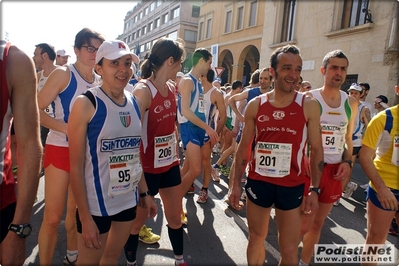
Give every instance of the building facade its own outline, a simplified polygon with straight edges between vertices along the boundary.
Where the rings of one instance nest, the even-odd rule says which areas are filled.
[[[167,37],[175,40],[179,38],[184,40],[185,48],[188,55],[192,53],[196,46],[196,39],[200,6],[202,2],[192,1],[177,1],[155,0],[139,1],[134,8],[126,14],[124,21],[124,32],[118,38],[128,44],[130,49],[134,50],[140,59],[144,59],[145,55],[149,52],[153,44],[161,37]],[[188,71],[190,66],[183,65],[183,70]]]
[[[249,82],[250,76],[259,66],[265,16],[264,17],[265,4],[265,0],[239,1],[216,1],[206,1],[201,7],[198,28],[197,47],[209,48],[212,52],[213,56],[213,66],[223,67],[224,71],[221,76],[222,84],[227,82],[231,83],[235,80],[242,80],[246,86]]]
[[[399,28],[399,2],[395,0],[346,0],[324,1],[275,0],[243,1],[215,1],[205,2],[201,7],[198,28],[198,37],[197,46],[215,50],[215,44],[218,49],[216,56],[217,60],[217,66],[226,68],[221,77],[224,83],[237,79],[242,80],[246,83],[248,76],[256,68],[269,66],[269,59],[271,54],[276,48],[289,44],[297,45],[300,49],[303,60],[303,68],[302,75],[305,80],[309,80],[314,88],[321,87],[324,82],[319,69],[324,55],[330,51],[340,49],[346,54],[349,60],[348,77],[341,89],[345,90],[354,82],[366,82],[370,84],[371,89],[366,100],[372,103],[377,95],[382,94],[388,96],[390,106],[399,101],[395,97],[393,89],[395,85],[399,83],[399,40],[398,36]],[[212,24],[207,24],[210,19]]]

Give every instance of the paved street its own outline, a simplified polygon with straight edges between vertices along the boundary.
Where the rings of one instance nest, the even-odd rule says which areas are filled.
[[[201,185],[201,179],[196,179],[196,194],[184,197],[184,205],[188,212],[188,225],[184,230],[184,253],[185,259],[189,265],[246,265],[246,249],[248,232],[247,223],[244,210],[238,212],[230,208],[223,200],[227,192],[228,182],[227,177],[222,176],[220,184],[212,182],[209,191],[209,197],[207,203],[201,205],[195,202]],[[366,235],[365,192],[359,187],[350,199],[341,199],[341,205],[334,208],[325,222],[320,243],[327,244],[364,244]],[[164,214],[160,211],[158,215],[152,220],[148,220],[146,224],[156,233],[161,235],[161,239],[157,245],[146,245],[140,242],[137,256],[139,265],[174,265],[172,248],[169,241]],[[43,198],[44,178],[41,178],[38,200],[34,207],[34,213],[32,221],[34,229],[28,240],[26,265],[38,265],[39,261],[38,255],[37,236],[43,215],[44,202]],[[277,239],[277,228],[273,212],[268,234],[265,244],[267,252],[267,265],[277,265],[279,258]],[[62,257],[66,254],[65,231],[62,223],[59,228],[59,238],[53,262],[54,265],[62,265]],[[355,163],[352,180],[360,185],[366,183],[366,178],[359,164]],[[398,255],[399,244],[398,237],[388,235],[387,243],[394,244]],[[119,265],[125,265],[125,258],[123,253],[119,260]],[[161,209],[162,204],[158,196],[156,200]]]

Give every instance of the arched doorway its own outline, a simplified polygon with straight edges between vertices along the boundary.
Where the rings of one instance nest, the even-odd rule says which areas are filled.
[[[227,82],[230,83],[232,82],[232,67],[234,60],[233,61],[233,56],[230,50],[224,50],[220,53],[219,58],[218,66],[222,66],[225,69],[221,77],[222,81],[222,85]]]
[[[255,70],[259,68],[260,55],[259,51],[257,47],[253,45],[248,45],[248,46],[244,48],[240,55],[238,64],[243,65],[244,65],[244,68],[242,69],[242,73],[238,73],[238,77],[242,80],[245,86],[249,84],[250,78],[252,74]]]

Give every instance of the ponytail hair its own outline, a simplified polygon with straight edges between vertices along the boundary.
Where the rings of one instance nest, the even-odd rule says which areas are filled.
[[[186,53],[184,47],[183,41],[179,39],[177,40],[173,40],[169,38],[161,37],[163,38],[158,39],[151,49],[151,51],[147,55],[140,68],[141,70],[141,77],[145,79],[149,78],[152,74],[156,75],[156,73],[166,60],[172,57],[174,61],[184,60]]]

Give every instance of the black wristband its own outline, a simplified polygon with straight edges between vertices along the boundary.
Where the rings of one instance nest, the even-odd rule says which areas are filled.
[[[150,195],[150,191],[145,191],[147,192],[141,193],[138,195],[141,197],[145,197]]]
[[[343,160],[342,163],[348,163],[351,169],[353,167],[353,163],[352,160],[348,160],[350,159],[346,160]]]

